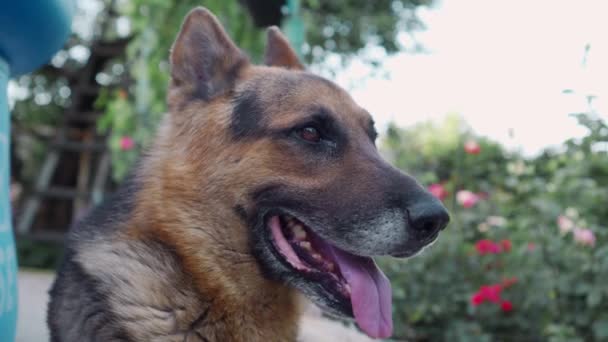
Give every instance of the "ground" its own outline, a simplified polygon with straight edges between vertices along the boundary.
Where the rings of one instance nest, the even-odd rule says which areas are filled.
[[[19,316],[16,342],[36,342],[49,340],[49,335],[46,324],[46,308],[48,300],[48,293],[54,274],[49,272],[27,270],[26,271],[21,270],[18,275],[19,289]]]
[[[33,270],[20,270],[18,278],[19,284],[19,321],[16,342],[37,342],[50,340],[46,324],[46,308],[48,300],[48,290],[52,282],[54,274],[50,272]],[[300,342],[332,342],[336,341],[353,342],[367,342],[372,341],[351,328],[346,327],[342,324],[323,318],[318,310],[311,307],[303,319]]]

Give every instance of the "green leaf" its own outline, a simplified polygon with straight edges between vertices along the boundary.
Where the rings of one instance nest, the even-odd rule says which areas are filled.
[[[593,325],[592,327],[594,336],[599,340],[604,340],[608,339],[608,318],[604,318],[604,319],[596,321]]]
[[[602,296],[602,289],[600,288],[593,288],[589,293],[587,296],[587,304],[590,308],[594,308],[600,305],[601,304]]]

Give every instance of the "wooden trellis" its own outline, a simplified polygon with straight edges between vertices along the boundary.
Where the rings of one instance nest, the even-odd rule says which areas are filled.
[[[110,42],[97,41],[90,48],[90,58],[84,66],[68,78],[71,91],[71,105],[62,116],[61,123],[48,147],[48,151],[36,180],[19,211],[16,224],[16,234],[38,240],[61,241],[70,222],[79,218],[92,206],[101,202],[108,191],[111,163],[105,135],[100,135],[96,129],[97,119],[103,114],[95,110],[94,103],[99,94],[101,86],[95,80],[97,74],[102,72],[107,62],[123,54],[128,40],[121,39]]]

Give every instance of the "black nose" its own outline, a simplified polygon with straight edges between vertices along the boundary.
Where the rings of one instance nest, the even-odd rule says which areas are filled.
[[[435,237],[438,232],[446,227],[450,219],[447,211],[441,202],[434,198],[432,198],[427,200],[416,203],[408,207],[409,223],[412,231],[417,239],[417,240],[425,242]]]

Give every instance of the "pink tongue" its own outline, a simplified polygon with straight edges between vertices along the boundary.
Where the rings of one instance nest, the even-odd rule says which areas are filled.
[[[362,257],[353,255],[332,247],[331,250],[343,276],[351,288],[351,299],[352,307],[356,321],[360,328],[372,338],[387,338],[391,336],[393,328],[392,315],[392,301],[391,286],[389,281],[371,258]]]

